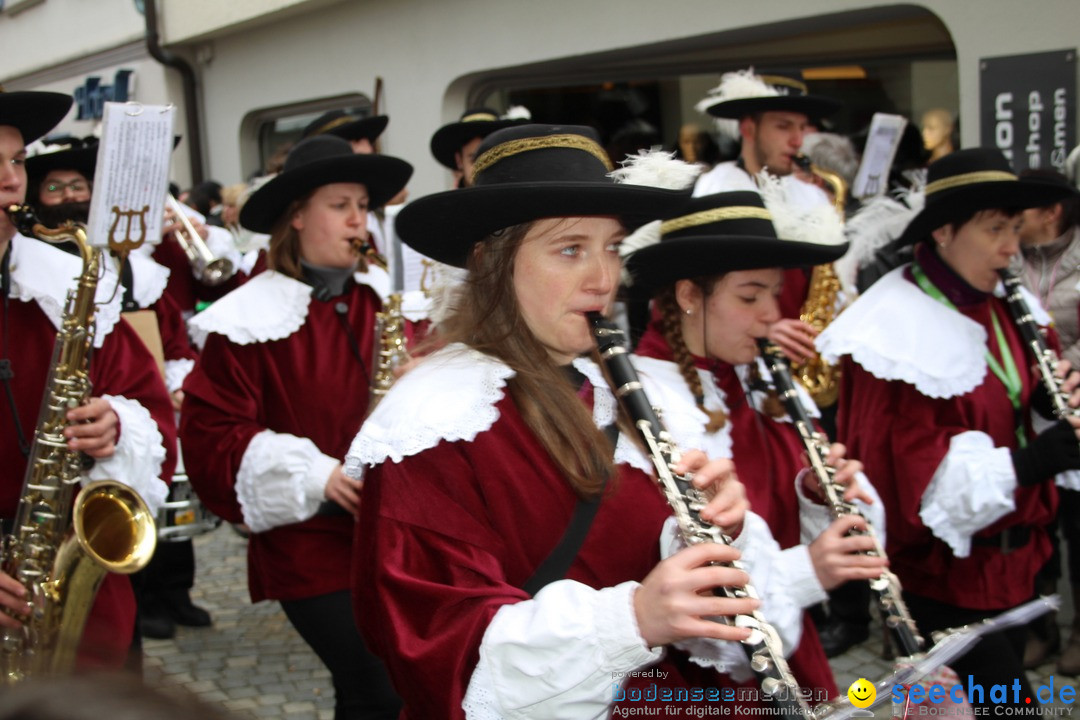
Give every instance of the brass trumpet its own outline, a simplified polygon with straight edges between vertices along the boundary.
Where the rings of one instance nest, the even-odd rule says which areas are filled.
[[[236,273],[232,262],[226,258],[215,257],[205,242],[195,229],[178,201],[170,195],[166,194],[166,205],[171,210],[182,227],[172,233],[183,249],[198,279],[207,286],[217,286],[231,278]]]

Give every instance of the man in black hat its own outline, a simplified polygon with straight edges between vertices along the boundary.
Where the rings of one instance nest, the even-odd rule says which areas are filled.
[[[351,115],[342,110],[332,110],[323,114],[307,125],[302,132],[302,139],[324,134],[333,135],[347,140],[357,154],[370,154],[375,152],[375,143],[387,126],[389,119],[387,115],[376,115],[365,117]]]
[[[135,489],[155,513],[168,492],[163,479],[170,478],[175,461],[175,426],[170,399],[154,360],[131,327],[120,316],[119,299],[110,300],[117,277],[111,270],[99,281],[89,378],[95,395],[66,415],[71,423],[64,431],[68,449],[88,455],[94,461],[83,479],[112,478]],[[7,214],[0,212],[0,286],[5,296],[0,321],[0,377],[5,397],[0,406],[0,515],[8,531],[21,500],[24,473],[35,450],[34,438],[43,389],[47,386],[55,340],[64,314],[65,296],[83,270],[82,261],[43,242],[21,235]],[[0,207],[23,203],[27,186],[25,142],[40,137],[65,116],[73,100],[67,95],[41,92],[0,93]],[[107,573],[91,609],[79,650],[79,665],[117,668],[124,665],[134,636],[135,604],[130,581],[121,574]],[[15,628],[26,614],[26,587],[0,572],[0,604],[14,615],[0,614],[0,627]]]
[[[526,122],[531,118],[526,108],[516,106],[510,108],[502,117],[492,109],[484,107],[467,109],[462,115],[459,121],[447,124],[438,129],[432,137],[430,143],[431,153],[440,164],[454,172],[457,182],[457,187],[470,187],[473,183],[473,166],[479,145],[484,138],[499,129]]]

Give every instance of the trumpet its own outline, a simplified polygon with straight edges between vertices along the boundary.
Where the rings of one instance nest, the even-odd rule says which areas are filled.
[[[217,286],[231,278],[235,273],[234,263],[226,258],[215,257],[205,242],[195,229],[178,201],[170,195],[166,193],[166,205],[171,210],[182,227],[172,233],[183,249],[196,276],[203,284],[210,286]]]

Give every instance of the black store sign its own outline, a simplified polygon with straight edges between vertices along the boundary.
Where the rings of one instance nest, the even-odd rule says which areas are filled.
[[[982,59],[980,63],[980,112],[981,146],[999,148],[1010,160],[1017,172],[1031,168],[1054,169],[1062,171],[1067,156],[1076,143],[1076,49],[1050,52]]]

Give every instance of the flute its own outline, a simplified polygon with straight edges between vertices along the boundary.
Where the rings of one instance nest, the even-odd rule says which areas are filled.
[[[788,414],[799,433],[813,472],[819,483],[825,503],[834,519],[847,515],[856,515],[863,517],[857,506],[844,500],[844,487],[835,482],[836,469],[826,464],[829,448],[827,437],[817,431],[798,394],[792,378],[789,362],[780,349],[766,338],[759,338],[757,342],[772,378],[773,383]],[[885,568],[879,577],[870,581],[870,587],[874,591],[884,624],[904,656],[910,657],[922,652],[925,644],[903,599],[900,581],[894,573]],[[876,533],[866,517],[867,531],[850,530],[849,535],[866,535],[872,539],[874,547],[865,554],[885,558],[885,552]]]
[[[730,545],[732,540],[718,528],[701,519],[699,513],[707,503],[705,495],[693,487],[690,475],[676,475],[673,470],[680,457],[679,449],[650,404],[624,346],[624,335],[621,329],[598,313],[588,313],[588,319],[614,393],[633,422],[655,468],[658,483],[676,519],[682,539],[689,545],[709,542]],[[814,716],[784,658],[779,635],[757,610],[749,614],[720,618],[720,622],[751,629],[751,634],[742,644],[765,697],[786,717],[810,718]],[[717,596],[735,599],[758,598],[753,586],[737,588],[725,587],[712,590]],[[741,569],[741,563],[734,562],[721,565]]]

